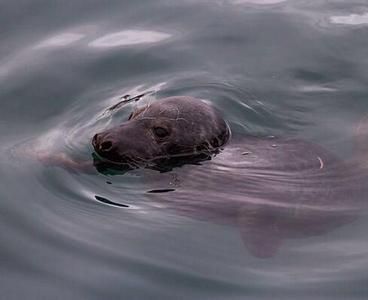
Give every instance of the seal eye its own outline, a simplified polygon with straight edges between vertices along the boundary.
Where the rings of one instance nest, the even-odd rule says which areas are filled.
[[[154,127],[153,130],[154,134],[159,138],[163,138],[169,135],[169,131],[166,129],[162,127]]]

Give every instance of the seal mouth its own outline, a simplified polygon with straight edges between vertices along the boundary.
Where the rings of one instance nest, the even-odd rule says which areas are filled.
[[[117,166],[135,168],[142,167],[140,166],[144,165],[144,161],[131,158],[131,157],[124,155],[114,158],[107,157],[103,155],[100,154],[95,147],[94,151],[95,150],[93,154],[94,159],[99,161],[99,162],[108,164],[113,166],[113,165]]]
[[[113,150],[113,143],[110,141],[103,141],[101,144],[98,138],[98,134],[95,134],[92,139],[91,143],[94,149],[93,158],[100,163],[105,163],[111,165],[135,167],[136,168],[138,164],[138,160],[133,159],[129,156],[125,155],[120,155]]]
[[[110,168],[121,169],[127,169],[148,168],[161,170],[170,170],[174,167],[183,165],[189,163],[195,164],[207,160],[211,159],[211,157],[221,152],[223,146],[215,147],[211,147],[209,144],[205,147],[196,147],[192,149],[188,149],[181,153],[169,153],[158,155],[148,159],[143,158],[133,154],[129,155],[125,153],[122,154],[114,150],[111,142],[107,141],[100,142],[97,134],[93,136],[91,143],[94,149],[93,157],[95,164],[101,164]]]
[[[134,160],[129,157],[122,157],[121,160],[113,160],[100,155],[96,150],[92,154],[93,160],[93,164],[100,169],[103,168],[103,169],[107,169],[124,170],[124,171],[136,169],[140,168],[145,165],[144,164],[143,162],[139,162]]]

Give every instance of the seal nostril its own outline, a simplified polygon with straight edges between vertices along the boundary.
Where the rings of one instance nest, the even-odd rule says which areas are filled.
[[[99,148],[100,148],[101,151],[106,152],[110,151],[113,145],[114,144],[110,141],[105,141],[101,143]]]
[[[92,139],[92,143],[95,147],[97,144],[98,134],[95,134]]]

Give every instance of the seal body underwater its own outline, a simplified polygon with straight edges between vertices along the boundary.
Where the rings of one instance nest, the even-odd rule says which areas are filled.
[[[131,169],[136,168],[159,170],[160,172],[147,171],[147,185],[152,193],[147,193],[147,197],[174,209],[181,214],[228,224],[233,224],[238,227],[245,245],[252,254],[258,257],[269,257],[276,253],[284,239],[312,236],[322,234],[351,221],[357,213],[362,196],[365,177],[355,165],[343,162],[320,146],[296,139],[243,136],[232,136],[228,125],[219,112],[211,105],[192,97],[180,96],[162,99],[132,113],[128,120],[118,126],[97,134],[91,140],[98,158],[95,163],[96,167],[102,166]],[[159,191],[172,191],[166,193]]]

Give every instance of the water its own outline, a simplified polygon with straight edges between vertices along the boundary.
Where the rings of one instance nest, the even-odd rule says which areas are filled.
[[[148,188],[136,172],[113,176],[99,173],[72,172],[40,161],[37,157],[51,153],[64,153],[80,161],[91,159],[90,140],[94,133],[109,127],[128,117],[135,104],[131,103],[111,114],[105,110],[120,101],[121,96],[148,93],[142,100],[148,102],[170,95],[190,95],[210,100],[221,110],[235,133],[299,137],[322,146],[341,159],[353,158],[353,132],[359,121],[368,111],[367,90],[368,5],[366,1],[229,0],[215,1],[96,1],[20,1],[3,3],[0,14],[0,100],[0,177],[0,273],[1,299],[347,299],[367,299],[368,239],[366,235],[367,223],[364,210],[351,222],[320,235],[286,240],[274,256],[261,259],[246,250],[240,238],[238,228],[192,215],[179,214],[146,194]],[[122,205],[114,206],[99,197]],[[233,191],[229,189],[224,193],[230,197]]]

